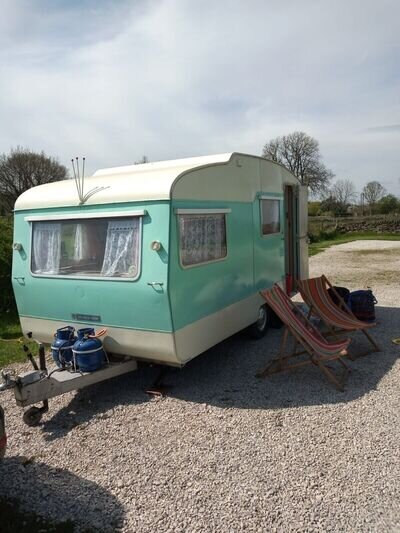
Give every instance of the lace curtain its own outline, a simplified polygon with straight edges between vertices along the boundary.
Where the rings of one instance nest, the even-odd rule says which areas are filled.
[[[262,199],[262,231],[263,235],[278,233],[280,232],[280,201],[271,199]]]
[[[128,220],[118,220],[108,222],[106,242],[103,264],[101,272],[103,276],[120,276],[135,277],[138,271],[139,239],[140,219],[138,217]]]
[[[34,227],[33,242],[33,272],[40,274],[57,274],[59,271],[61,251],[61,223],[35,223]]]
[[[73,257],[75,261],[81,261],[90,257],[90,250],[91,246],[89,241],[87,227],[79,222],[75,227],[74,249],[74,253]]]
[[[226,239],[225,214],[210,214],[208,215],[180,215],[180,247],[182,264],[186,266],[216,260],[226,256]]]

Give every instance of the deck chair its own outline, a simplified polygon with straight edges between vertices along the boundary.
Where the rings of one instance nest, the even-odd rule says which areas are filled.
[[[372,352],[381,351],[379,346],[367,330],[377,324],[373,323],[368,323],[358,320],[346,305],[343,299],[324,275],[319,277],[297,281],[297,286],[304,301],[310,308],[308,319],[312,314],[316,314],[322,321],[328,329],[326,336],[357,331],[361,331],[373,346]],[[330,295],[328,290],[329,288],[336,297],[337,304],[335,304]],[[366,355],[372,351],[368,350],[356,356]],[[349,354],[350,359],[355,355]]]
[[[296,368],[310,364],[316,365],[335,386],[339,390],[343,391],[346,377],[349,369],[343,358],[346,354],[350,339],[343,340],[336,342],[328,342],[312,324],[305,315],[291,300],[279,286],[275,284],[273,288],[260,292],[268,305],[278,316],[282,321],[285,327],[282,338],[279,354],[263,369],[256,376],[263,377],[271,374]],[[326,363],[337,360],[343,368],[343,375],[340,380]],[[285,354],[289,333],[294,337],[294,346],[291,353]],[[305,356],[305,360],[292,363],[288,361],[301,355]],[[304,350],[296,351],[298,345],[302,346]]]

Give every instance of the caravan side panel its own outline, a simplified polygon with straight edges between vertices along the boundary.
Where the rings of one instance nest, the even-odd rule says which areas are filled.
[[[148,202],[142,203],[120,204],[39,210],[17,212],[15,218],[15,242],[21,243],[22,251],[14,251],[13,270],[14,289],[24,334],[31,330],[35,339],[44,342],[50,342],[56,329],[70,323],[77,328],[91,325],[97,328],[106,327],[105,347],[112,352],[177,364],[168,294],[168,259],[170,202]],[[140,246],[140,273],[136,279],[91,278],[74,275],[34,275],[31,271],[31,223],[28,219],[57,216],[64,220],[74,217],[109,212],[125,217],[134,210],[144,212]],[[162,242],[162,248],[159,252],[152,250],[150,244],[155,240]],[[153,282],[161,284],[154,287]]]

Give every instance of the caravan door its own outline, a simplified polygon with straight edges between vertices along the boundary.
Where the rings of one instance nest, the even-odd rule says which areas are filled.
[[[308,244],[308,190],[307,186],[300,185],[298,186],[297,203],[297,243],[298,259],[299,279],[307,279],[309,276]]]
[[[283,200],[281,195],[272,194],[261,194],[253,205],[254,235],[254,267],[255,289],[259,290],[271,287],[275,282],[284,282],[285,272],[284,228],[283,217]]]

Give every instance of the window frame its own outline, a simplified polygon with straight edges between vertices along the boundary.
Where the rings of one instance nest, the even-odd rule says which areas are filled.
[[[28,216],[23,219],[30,224],[30,242],[29,265],[29,269],[31,277],[40,278],[67,279],[76,280],[126,282],[134,282],[138,280],[141,275],[142,265],[143,231],[143,217],[147,214],[147,210],[134,210],[136,211],[118,212],[109,212],[89,213],[65,215],[58,215]],[[86,276],[70,274],[71,275],[55,274],[39,274],[32,271],[33,235],[34,222],[55,222],[53,221],[66,222],[93,219],[131,218],[139,216],[139,236],[138,240],[139,244],[138,257],[138,269],[135,277],[90,276]]]
[[[283,202],[282,198],[269,195],[259,195],[259,202],[260,224],[260,234],[262,238],[268,238],[283,234],[282,221],[282,212],[281,214],[282,206],[282,202]],[[262,201],[269,200],[277,201],[279,204],[279,231],[272,233],[263,234],[263,216]]]
[[[224,261],[228,259],[229,254],[228,237],[227,215],[233,211],[229,208],[212,208],[208,209],[198,208],[178,208],[174,210],[176,216],[177,240],[179,263],[181,268],[185,270]],[[182,215],[211,215],[209,214],[224,215],[225,229],[226,254],[220,258],[188,265],[184,265],[182,260],[181,237],[179,218]]]

